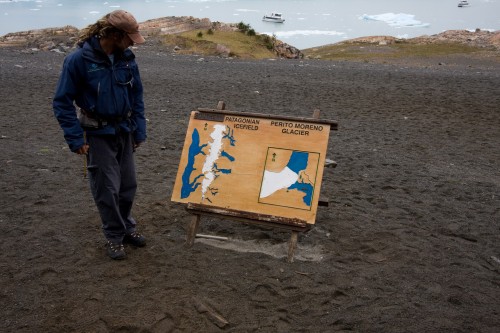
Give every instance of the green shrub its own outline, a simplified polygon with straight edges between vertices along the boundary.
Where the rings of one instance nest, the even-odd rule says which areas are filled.
[[[260,35],[259,36],[259,37],[263,43],[266,48],[270,50],[273,50],[276,42],[276,35],[275,37],[274,33],[272,37],[268,35],[264,34]]]
[[[239,32],[245,33],[250,29],[250,25],[248,24],[242,23],[244,22],[240,22],[237,24],[237,28],[241,31]]]
[[[203,34],[201,31],[197,33],[197,37],[200,38],[204,37],[203,36]]]

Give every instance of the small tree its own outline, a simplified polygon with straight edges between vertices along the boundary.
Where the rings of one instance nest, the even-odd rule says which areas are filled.
[[[244,22],[240,22],[237,24],[237,28],[241,31],[239,32],[245,33],[250,29],[250,25],[248,24],[242,23]]]
[[[203,34],[201,31],[197,33],[197,37],[200,38],[204,37],[203,36]]]
[[[276,35],[272,34],[274,35],[272,37],[268,35],[264,34],[260,35],[259,35],[267,49],[272,50],[273,50],[276,42]]]

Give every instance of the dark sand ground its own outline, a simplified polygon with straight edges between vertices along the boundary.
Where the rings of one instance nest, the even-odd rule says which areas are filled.
[[[127,247],[128,259],[117,262],[106,257],[99,219],[83,174],[83,160],[68,150],[51,111],[51,100],[64,56],[51,52],[26,53],[15,49],[0,49],[0,136],[0,224],[0,331],[5,332],[490,332],[500,332],[500,65],[477,60],[419,64],[382,64],[296,60],[232,60],[194,56],[175,56],[150,44],[136,50],[143,77],[150,139],[136,152],[139,186],[134,214],[150,243],[143,250]],[[169,202],[190,111],[197,108],[215,108],[219,100],[226,101],[228,110],[308,117],[318,107],[324,118],[339,121],[339,130],[332,133],[327,156],[337,161],[339,167],[325,171],[322,194],[330,200],[329,207],[319,207],[315,228],[300,236],[294,263],[285,262],[289,233],[210,218],[202,219],[201,232],[230,238],[227,242],[198,240],[190,250],[183,247],[190,215],[180,205]],[[196,307],[199,301],[210,306],[230,323],[222,330]]]

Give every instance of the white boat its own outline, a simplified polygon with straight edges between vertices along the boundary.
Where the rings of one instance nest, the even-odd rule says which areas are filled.
[[[281,13],[270,13],[272,14],[268,14],[264,15],[262,20],[265,21],[269,22],[282,23],[285,21],[283,18]]]
[[[470,5],[468,2],[469,1],[463,0],[462,0],[458,3],[458,7],[466,7]]]

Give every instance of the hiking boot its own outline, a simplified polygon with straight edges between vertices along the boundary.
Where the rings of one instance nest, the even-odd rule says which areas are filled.
[[[133,245],[137,247],[144,247],[146,244],[146,239],[143,235],[136,231],[133,232],[125,235],[123,241],[123,243],[125,243]]]
[[[119,260],[127,258],[126,257],[126,252],[125,252],[123,244],[109,241],[106,245],[107,249],[107,255],[111,258],[115,260]]]

